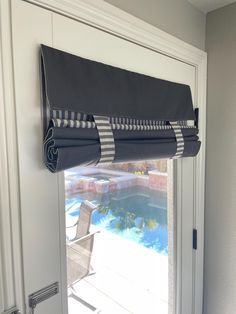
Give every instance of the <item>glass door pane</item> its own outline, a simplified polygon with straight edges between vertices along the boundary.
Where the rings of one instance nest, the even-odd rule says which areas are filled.
[[[158,160],[116,164],[93,167],[77,167],[65,172],[66,202],[65,206],[67,246],[67,265],[69,314],[80,313],[159,313],[164,314],[170,312],[167,305],[174,303],[169,299],[172,294],[167,287],[172,286],[173,270],[169,269],[169,265],[173,265],[173,241],[169,239],[171,247],[168,243],[168,235],[173,238],[173,214],[167,212],[172,210],[172,206],[168,206],[172,193],[170,175],[167,170],[167,160]],[[86,206],[81,205],[85,201],[90,201]]]

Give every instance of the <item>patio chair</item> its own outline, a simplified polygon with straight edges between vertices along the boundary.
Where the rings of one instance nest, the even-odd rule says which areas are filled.
[[[67,241],[67,270],[68,288],[70,288],[72,292],[73,297],[81,303],[91,309],[93,312],[98,313],[96,308],[90,304],[80,298],[75,291],[73,287],[75,283],[88,276],[95,274],[94,272],[91,272],[91,261],[94,239],[94,235],[100,231],[98,231],[90,234],[89,230],[91,222],[91,217],[93,212],[97,207],[89,201],[86,201],[81,204],[80,209],[80,214],[77,223],[69,228],[77,226],[76,229],[76,234],[75,238],[70,241]]]

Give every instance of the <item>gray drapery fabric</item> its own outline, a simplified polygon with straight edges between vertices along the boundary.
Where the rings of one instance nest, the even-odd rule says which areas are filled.
[[[41,50],[44,133],[44,161],[50,172],[56,172],[80,165],[93,165],[99,162],[117,162],[165,158],[174,158],[195,156],[200,148],[200,142],[197,135],[198,131],[194,124],[195,119],[190,89],[187,85],[166,81],[75,56],[59,50],[42,45]]]

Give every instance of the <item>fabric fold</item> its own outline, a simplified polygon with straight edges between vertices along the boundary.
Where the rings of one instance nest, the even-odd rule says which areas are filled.
[[[200,142],[198,136],[198,130],[195,125],[195,118],[190,87],[187,85],[168,81],[120,68],[78,56],[43,45],[41,45],[42,89],[44,136],[44,163],[51,172],[57,172],[81,165],[94,165],[104,162],[123,162],[152,159],[189,157],[196,156],[200,148]]]
[[[51,172],[58,172],[79,165],[83,166],[90,165],[96,165],[100,159],[101,155],[100,143],[98,131],[95,129],[78,129],[50,128],[44,142],[44,160],[46,165]],[[127,131],[113,131],[115,146],[115,153],[114,162],[123,162],[153,159],[160,158],[170,158],[174,156],[176,152],[176,147],[177,145],[173,129],[168,132],[162,131],[151,132],[153,133],[151,137],[138,131],[132,132],[132,136],[127,134]],[[196,129],[184,129],[183,133],[185,145],[183,155],[183,157],[188,156],[195,156],[198,152],[200,148],[200,142],[199,142]]]

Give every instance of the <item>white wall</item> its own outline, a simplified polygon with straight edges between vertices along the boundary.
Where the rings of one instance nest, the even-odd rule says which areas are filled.
[[[214,11],[208,14],[207,19],[206,47],[208,54],[208,99],[207,122],[207,145],[206,190],[205,229],[205,253],[204,314],[232,314],[236,313],[236,123],[235,119],[236,115],[236,4],[234,4]]]
[[[160,29],[185,41],[199,48],[204,50],[205,46],[205,23],[206,19],[205,14],[198,10],[186,0],[104,0],[135,16],[155,26]]]

